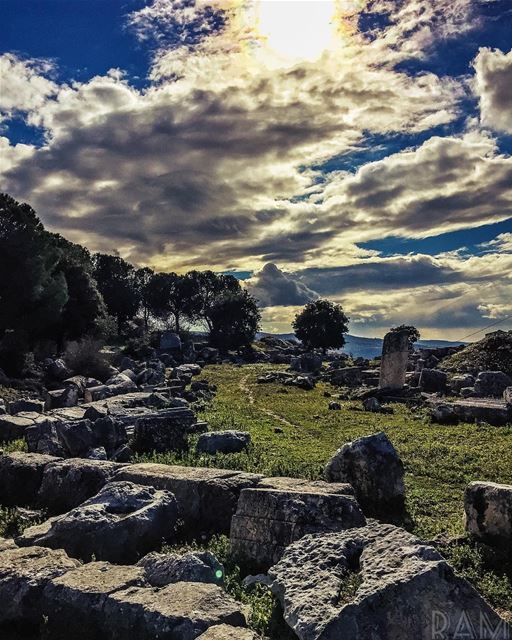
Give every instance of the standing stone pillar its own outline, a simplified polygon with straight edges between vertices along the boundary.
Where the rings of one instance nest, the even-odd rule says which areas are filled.
[[[380,372],[379,388],[402,389],[405,383],[406,374],[409,356],[409,334],[407,330],[397,332],[391,332],[387,333],[384,339]]]

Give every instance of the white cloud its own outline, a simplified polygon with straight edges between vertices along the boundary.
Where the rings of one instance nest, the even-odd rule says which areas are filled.
[[[475,90],[480,99],[481,120],[484,125],[493,129],[507,133],[512,133],[512,50],[507,53],[497,50],[492,50],[488,48],[481,48],[474,62],[476,72],[475,83]]]

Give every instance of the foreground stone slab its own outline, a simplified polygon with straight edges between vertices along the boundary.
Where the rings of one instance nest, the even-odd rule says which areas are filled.
[[[63,574],[79,565],[78,561],[71,559],[61,550],[52,550],[41,547],[17,548],[6,548],[0,552],[0,623],[15,622],[19,621],[36,623],[40,621],[41,615],[41,604],[43,591],[49,581]]]
[[[126,466],[115,475],[116,480],[124,480],[173,492],[178,502],[181,517],[184,523],[183,529],[190,537],[200,538],[203,534],[218,533],[229,533],[231,519],[236,510],[238,499],[242,489],[256,486],[263,477],[259,475],[230,470],[164,465],[146,463]]]
[[[300,640],[429,640],[436,638],[456,639],[461,629],[475,630],[466,638],[509,640],[510,627],[491,608],[468,582],[458,576],[439,553],[410,534],[391,525],[373,524],[363,528],[325,535],[307,536],[289,547],[280,562],[269,572],[274,581],[272,588],[283,605],[285,619]]]
[[[4,506],[18,506],[34,504],[42,482],[44,470],[48,464],[54,462],[59,459],[52,456],[30,453],[16,452],[0,456],[0,504]]]
[[[232,520],[230,538],[232,552],[238,563],[252,571],[265,571],[279,560],[287,546],[309,533],[333,531],[354,527],[361,527],[367,523],[355,497],[323,491],[292,491],[256,488],[243,490],[239,499],[237,511]]]
[[[47,624],[51,637],[82,638],[91,638],[100,635],[105,624],[103,611],[107,595],[132,587],[145,585],[144,572],[140,567],[112,565],[106,562],[93,562],[77,568],[49,581],[44,590],[42,600],[42,612],[47,618]]]
[[[150,588],[133,588],[112,593],[107,596],[104,607],[105,629],[108,637],[135,640],[194,640],[211,626],[225,624],[237,627],[246,627],[245,619],[238,603],[216,585],[210,584],[180,582],[158,590]]]
[[[61,514],[76,507],[97,494],[122,466],[116,463],[75,458],[52,462],[45,466],[41,485],[37,497],[37,504],[52,514]]]
[[[471,482],[466,489],[464,502],[466,517],[466,527],[469,533],[478,539],[509,551],[512,557],[512,486],[498,484],[490,482]]]
[[[403,512],[405,495],[404,478],[405,472],[403,464],[396,450],[384,432],[373,435],[362,437],[341,447],[327,464],[324,474],[328,482],[348,482],[354,489],[357,498],[366,514],[385,519],[391,519]]]
[[[474,398],[457,401],[451,404],[454,412],[461,421],[473,423],[472,422],[482,421],[495,426],[504,426],[512,422],[512,406],[506,404],[504,401],[496,399],[483,399]]]
[[[353,487],[347,483],[332,483],[319,480],[309,480],[300,478],[296,478],[281,476],[283,477],[268,477],[262,478],[258,484],[258,488],[274,489],[291,492],[304,492],[345,495],[354,496],[355,494]]]
[[[63,515],[51,518],[42,524],[28,528],[16,541],[20,546],[31,546],[36,544],[52,548],[63,548],[70,556],[90,561],[93,555],[96,559],[128,564],[135,562],[142,556],[160,546],[163,540],[173,539],[178,517],[178,507],[174,496],[167,491],[160,491],[150,487],[143,487],[126,481],[109,483],[95,496],[78,507]]]
[[[241,629],[226,625],[216,625],[218,626],[211,627],[203,634],[199,636],[198,640],[259,640],[261,636],[258,636],[253,632],[248,629]]]
[[[25,417],[6,415],[2,415],[0,418],[0,442],[7,442],[18,439],[23,439],[26,429],[34,424],[34,420]]]

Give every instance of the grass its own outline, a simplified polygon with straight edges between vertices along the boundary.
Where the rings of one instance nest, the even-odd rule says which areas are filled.
[[[182,457],[171,454],[147,456],[140,459],[165,463],[232,468],[271,475],[284,475],[320,479],[325,464],[337,449],[347,441],[382,430],[387,434],[400,454],[406,469],[406,496],[412,531],[422,538],[439,542],[441,549],[459,572],[475,584],[491,604],[512,621],[512,568],[509,563],[492,564],[483,549],[465,538],[463,500],[465,487],[471,480],[488,480],[512,485],[512,427],[494,427],[487,425],[463,424],[448,426],[432,424],[422,408],[412,409],[400,404],[392,405],[393,413],[388,415],[363,412],[360,402],[342,401],[342,411],[328,410],[329,398],[324,396],[325,391],[335,394],[335,390],[329,385],[320,382],[312,392],[275,384],[256,384],[256,377],[278,367],[266,365],[235,366],[220,365],[207,367],[203,377],[218,387],[217,395],[201,414],[213,430],[236,429],[247,430],[252,434],[253,445],[247,453],[215,456],[198,456],[193,449]]]

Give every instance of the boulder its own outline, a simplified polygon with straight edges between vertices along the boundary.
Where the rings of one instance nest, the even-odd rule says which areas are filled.
[[[50,391],[48,393],[48,404],[50,409],[72,407],[77,406],[80,395],[79,387],[73,384],[69,384],[69,385],[61,389]]]
[[[49,580],[43,592],[42,610],[47,620],[46,628],[51,638],[91,639],[101,637],[106,624],[103,610],[107,596],[112,593],[126,589],[145,585],[144,571],[140,567],[112,565],[106,562],[92,562],[80,566],[58,577]]]
[[[464,502],[466,517],[466,529],[474,537],[493,546],[508,550],[512,556],[512,486],[487,482],[471,482],[466,489]]]
[[[56,424],[56,429],[59,441],[69,457],[81,457],[86,455],[95,445],[95,440],[92,428],[92,423],[88,420],[79,420],[77,421],[63,422]]]
[[[421,372],[419,380],[419,385],[422,391],[430,393],[446,393],[447,389],[447,375],[445,372],[435,369],[424,368]]]
[[[362,381],[362,367],[340,367],[329,372],[329,377],[331,384],[338,386],[356,387],[361,385]]]
[[[379,401],[376,397],[371,396],[363,400],[363,407],[365,411],[377,413],[383,412],[383,408]]]
[[[296,490],[289,491],[269,488],[243,489],[239,500],[236,513],[232,518],[230,537],[231,551],[238,564],[253,571],[264,571],[277,562],[288,545],[309,533],[333,531],[354,527],[364,526],[366,521],[360,508],[353,496],[330,492],[320,488],[300,491]]]
[[[199,636],[197,640],[260,640],[260,637],[250,630],[238,628],[227,625],[216,625],[211,627],[204,633]]]
[[[37,399],[18,399],[9,403],[9,414],[14,415],[23,412],[34,412],[39,414],[44,412],[44,401]]]
[[[33,547],[25,548],[11,547],[0,551],[0,624],[5,623],[21,622],[38,624],[42,619],[41,602],[44,589],[50,580],[57,577],[78,566],[78,561],[71,559],[61,550],[52,550],[40,547]]]
[[[507,387],[512,386],[512,378],[503,372],[501,371],[485,371],[479,373],[474,386],[475,392],[478,397],[502,397]]]
[[[125,425],[119,420],[108,415],[95,420],[91,427],[93,435],[93,442],[96,447],[100,446],[105,448],[107,456],[111,457],[113,453],[123,445],[127,444],[128,438]]]
[[[316,373],[320,371],[322,367],[322,357],[313,353],[304,353],[299,356],[291,358],[290,365],[290,370],[301,373]]]
[[[58,359],[54,360],[49,358],[44,361],[44,367],[47,375],[56,380],[63,380],[69,377],[70,372],[65,363],[62,359]]]
[[[28,452],[61,457],[63,457],[67,454],[60,439],[57,429],[60,421],[56,418],[48,416],[44,419],[33,422],[31,426],[26,428],[25,433],[25,440],[27,444]]]
[[[328,409],[330,410],[334,410],[338,411],[342,408],[340,403],[335,401],[330,401],[328,405]]]
[[[61,514],[76,507],[97,494],[122,466],[115,463],[81,459],[70,459],[53,461],[45,465],[39,490],[37,494],[37,504],[52,514]]]
[[[384,432],[380,432],[374,435],[363,437],[346,444],[336,452],[325,468],[325,477],[328,482],[347,482],[352,485],[358,500],[367,514],[384,519],[393,518],[402,514],[404,507],[404,466],[396,450]]]
[[[52,548],[63,548],[71,556],[88,561],[93,557],[115,563],[134,563],[144,554],[159,547],[163,540],[170,539],[174,536],[178,515],[177,503],[173,495],[166,491],[160,491],[150,487],[142,487],[126,481],[107,484],[98,494],[64,515],[54,517],[40,525],[28,528],[16,541],[21,546],[30,546],[35,544]]]
[[[236,510],[237,503],[242,489],[256,486],[263,476],[238,471],[208,468],[202,468],[144,463],[123,467],[116,475],[116,480],[126,480],[140,484],[170,491],[174,494],[178,502],[180,517],[184,522],[183,530],[190,538],[199,540],[205,535],[216,533],[229,534],[231,519]]]
[[[237,453],[242,451],[248,447],[251,443],[251,435],[247,432],[230,430],[225,431],[209,432],[200,435],[196,445],[196,449],[197,453],[205,453],[214,455],[218,453]]]
[[[34,425],[34,421],[31,419],[18,416],[4,415],[0,415],[0,442],[7,442],[18,439],[22,439],[24,437],[26,429]]]
[[[431,413],[431,417],[433,422],[440,424],[453,425],[458,424],[459,420],[458,416],[454,409],[452,405],[448,403],[443,403],[437,405],[432,408]]]
[[[136,566],[143,567],[146,581],[154,587],[163,587],[173,583],[182,582],[196,582],[222,584],[224,577],[224,569],[213,554],[207,551],[197,551],[182,554],[170,553],[160,553],[154,552],[147,555],[138,562]]]
[[[139,452],[154,452],[182,451],[187,448],[189,435],[205,432],[207,428],[206,423],[197,423],[195,414],[191,409],[178,407],[164,410],[153,416],[140,418],[135,425],[134,442],[134,448]]]
[[[300,640],[431,640],[435,638],[479,637],[506,639],[510,629],[467,581],[457,575],[440,553],[403,530],[392,526],[373,523],[367,527],[323,535],[307,536],[288,547],[279,563],[268,572],[274,581],[272,588],[283,606],[285,620]],[[490,633],[479,636],[458,634],[463,629],[481,630],[484,620]]]
[[[475,383],[475,378],[470,374],[460,374],[452,377],[450,381],[450,385],[453,391],[460,394],[461,389],[471,387],[473,387]]]
[[[245,618],[238,603],[217,585],[201,583],[178,582],[159,589],[144,587],[134,587],[108,594],[104,606],[104,628],[106,637],[125,638],[132,640],[152,640],[156,638],[172,640],[194,640],[210,627],[222,624],[245,628]]]
[[[31,453],[14,452],[0,456],[0,504],[4,506],[32,505],[36,502],[37,495],[42,483],[45,467],[58,459],[54,457]]]

